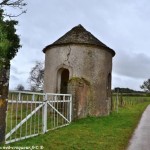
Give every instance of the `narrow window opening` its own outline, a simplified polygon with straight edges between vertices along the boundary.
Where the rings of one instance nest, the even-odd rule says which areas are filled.
[[[107,83],[107,97],[111,97],[111,73],[108,74]]]

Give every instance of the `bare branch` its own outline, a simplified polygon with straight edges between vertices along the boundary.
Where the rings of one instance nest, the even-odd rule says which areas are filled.
[[[9,6],[21,8],[27,5],[24,1],[25,0],[11,0],[13,1],[9,0],[2,0],[2,2],[0,2],[0,7]]]
[[[30,75],[28,80],[29,80],[30,85],[31,89],[33,89],[39,91],[43,90],[44,80],[44,64],[40,62],[36,62],[35,66],[31,69]]]
[[[16,15],[8,14],[3,13],[5,14],[2,15],[10,18],[17,17],[23,14],[24,12],[25,14],[27,10],[25,10],[20,13]]]
[[[20,13],[16,15],[12,14],[9,14],[4,12],[3,16],[6,16],[12,18],[13,17],[17,17],[24,13],[27,13],[25,12],[27,11],[22,9],[28,4],[23,1],[25,0],[1,0],[0,3],[0,9],[4,9],[2,8],[7,7],[17,8],[21,10],[21,12]]]

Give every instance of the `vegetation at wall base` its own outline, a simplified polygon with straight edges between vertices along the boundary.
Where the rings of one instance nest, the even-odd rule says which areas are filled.
[[[141,102],[143,103],[138,103],[132,106],[127,106],[123,108],[119,108],[118,113],[116,111],[112,112],[109,116],[99,117],[90,117],[73,122],[68,126],[57,130],[51,131],[45,134],[32,138],[18,142],[10,144],[10,146],[44,146],[44,150],[71,150],[75,149],[80,150],[91,150],[95,149],[99,150],[122,150],[126,149],[129,140],[142,114],[142,113],[150,102]]]

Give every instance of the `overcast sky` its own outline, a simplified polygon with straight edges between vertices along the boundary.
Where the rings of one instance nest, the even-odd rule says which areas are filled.
[[[46,45],[50,44],[56,40],[76,25],[81,24],[89,31],[101,41],[109,47],[115,50],[116,54],[113,61],[112,88],[117,87],[126,87],[137,90],[140,90],[140,86],[144,80],[150,78],[150,55],[149,51],[150,45],[150,1],[148,0],[87,0],[35,0],[27,0],[27,13],[22,15],[18,18],[19,24],[17,27],[17,32],[21,39],[22,48],[19,51],[16,57],[11,61],[10,84],[10,89],[14,89],[18,84],[23,84],[27,89],[29,85],[27,81],[31,68],[35,65],[35,61],[44,61],[45,56],[42,50]]]

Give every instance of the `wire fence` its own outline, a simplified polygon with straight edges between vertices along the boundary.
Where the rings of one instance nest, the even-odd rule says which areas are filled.
[[[123,107],[126,108],[124,107],[129,107],[135,105],[139,103],[148,102],[150,102],[150,96],[142,95],[138,96],[140,95],[134,95],[128,94],[130,95],[121,93],[117,92],[119,93],[113,93],[112,98],[112,111],[117,111],[118,113],[118,109]]]

